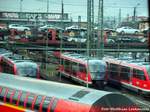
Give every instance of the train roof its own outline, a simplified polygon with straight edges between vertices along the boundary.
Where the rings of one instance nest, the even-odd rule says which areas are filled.
[[[16,54],[11,54],[13,55],[7,55],[9,56],[3,58],[9,59],[11,62],[17,63],[24,62],[31,62],[33,61],[29,58],[25,58],[24,56]]]
[[[4,56],[7,57],[13,54],[12,53],[12,52],[7,51],[7,52],[0,53],[0,56]]]
[[[65,58],[72,59],[76,61],[80,61],[82,63],[87,64],[88,60],[90,62],[96,61],[99,61],[104,63],[104,61],[97,58],[90,57],[83,55],[75,53],[65,52],[66,53],[62,53],[61,56]]]
[[[99,105],[104,103],[106,102],[108,103],[109,101],[109,106],[110,106],[114,105],[111,103],[117,104],[118,106],[123,104],[125,103],[130,106],[130,104],[132,104],[134,103],[125,96],[118,93],[114,93],[110,92],[96,90],[83,87],[76,86],[67,84],[59,83],[50,81],[40,80],[25,77],[15,76],[3,73],[0,73],[0,86],[14,89],[32,93],[35,94],[42,95],[50,97],[55,97],[61,99],[68,100],[80,103],[87,104],[91,104],[89,105],[96,103]]]
[[[15,54],[11,54],[13,55],[4,56],[3,59],[8,61],[9,62],[17,65],[17,67],[28,67],[26,66],[32,67],[30,66],[34,67],[37,67],[38,65],[38,64],[34,62],[30,59],[28,58],[24,58],[23,56]]]
[[[9,51],[4,49],[5,50],[0,50],[0,55],[3,55],[7,53],[13,53]]]
[[[150,66],[150,62],[145,62],[145,60],[141,59],[127,59],[123,60],[125,59],[113,58],[107,58],[107,57],[103,59],[106,61],[110,60],[112,62],[122,64],[126,66],[128,66],[130,64],[135,65],[133,66],[138,66],[145,67]],[[126,63],[127,65],[123,64]]]

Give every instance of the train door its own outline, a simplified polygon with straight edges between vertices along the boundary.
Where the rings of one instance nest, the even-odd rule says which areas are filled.
[[[78,78],[84,81],[87,81],[87,74],[86,65],[80,64],[79,63],[79,67]],[[89,78],[88,77],[88,79],[89,79]]]
[[[120,72],[120,81],[123,82],[130,84],[128,83],[130,83],[130,79],[131,75],[130,67],[122,66],[121,65]]]
[[[65,60],[64,58],[63,64],[64,68],[64,72],[68,74],[70,76],[71,75],[72,65],[71,67],[72,62],[68,60]]]
[[[109,74],[108,78],[111,80],[115,80],[120,81],[120,76],[119,71],[120,73],[119,67],[120,65],[110,63],[109,70]]]
[[[136,69],[134,67],[133,71],[132,84],[132,85],[137,87],[138,88],[140,89],[138,90],[145,88],[146,88],[147,78],[146,78],[143,70],[141,69],[142,70]]]

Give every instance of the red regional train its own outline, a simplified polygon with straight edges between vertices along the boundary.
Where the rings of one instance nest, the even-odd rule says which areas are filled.
[[[128,60],[122,60],[110,58],[104,58],[104,59],[106,62],[108,67],[107,78],[109,82],[113,82],[115,84],[120,84],[124,87],[131,90],[138,92],[139,94],[143,94],[150,95],[150,63],[148,62],[146,62],[135,60],[126,61]]]
[[[34,62],[28,59],[24,59],[23,56],[15,54],[8,54],[10,55],[5,56],[7,55],[1,57],[0,68],[1,71],[0,72],[8,73],[16,75],[19,75],[27,77],[40,78],[40,69],[38,65]]]
[[[125,109],[128,111],[134,112],[138,112],[138,106],[131,100],[126,96],[116,93],[102,91],[76,86],[48,81],[42,80],[37,80],[32,78],[16,76],[11,75],[3,73],[0,73],[0,111],[3,112],[23,112],[32,111],[37,112],[35,111],[42,112],[110,112],[112,108],[113,109]]]
[[[102,89],[104,88],[105,83],[105,79],[106,63],[102,60],[100,60],[95,58],[89,57],[75,53],[72,53],[67,52],[63,53],[60,53],[59,56],[57,55],[61,60],[61,63],[58,69],[58,72],[65,76],[70,78],[84,85],[88,83],[90,85],[96,86],[97,88]]]

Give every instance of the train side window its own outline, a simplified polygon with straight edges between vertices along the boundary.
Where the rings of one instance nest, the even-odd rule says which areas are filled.
[[[16,90],[14,88],[10,96],[10,103],[14,102],[13,101],[13,97],[15,94]]]
[[[16,90],[16,91],[12,99],[13,99],[12,102],[13,104],[17,104],[18,98],[19,94],[20,96],[20,91]]]
[[[141,70],[133,69],[133,77],[137,78],[141,80],[146,80],[146,78],[143,71]]]
[[[53,37],[52,32],[53,31],[49,31],[48,34],[49,41],[50,40],[52,40],[52,35]]]
[[[72,69],[73,75],[76,75],[77,71],[79,71],[79,67],[78,63],[74,63],[73,61],[72,65]]]
[[[44,112],[46,112],[48,108],[49,104],[52,99],[51,97],[46,97],[43,103],[42,110]]]
[[[6,88],[3,101],[6,102],[6,97],[9,90],[10,89]]]
[[[0,96],[0,101],[4,101],[3,100],[5,94],[6,88],[2,88],[2,90]]]
[[[27,92],[23,92],[21,96],[19,104],[20,106],[24,106],[24,102],[26,98]]]
[[[7,94],[6,97],[6,102],[9,102],[10,100],[10,98],[12,94],[14,91],[13,89],[9,89]]]
[[[56,40],[60,40],[60,32],[61,32],[63,31],[56,30]]]
[[[67,60],[64,60],[64,68],[66,72],[69,72],[71,69],[71,62]]]
[[[4,59],[2,62],[2,69],[4,73],[8,73],[13,74],[13,67],[8,64],[7,65],[7,61],[6,63]]]
[[[131,68],[122,66],[121,69],[120,76],[122,80],[124,80],[129,81],[130,79],[131,74],[130,73],[130,69]]]
[[[0,95],[1,93],[3,88],[1,86],[0,89]]]
[[[79,71],[85,73],[86,73],[86,69],[85,65],[79,64]]]
[[[27,108],[31,108],[33,100],[34,100],[35,95],[34,94],[30,94],[28,97],[28,102],[27,100],[26,106]]]
[[[39,110],[39,107],[42,100],[42,96],[39,95],[36,100],[34,108],[36,109],[34,110]]]

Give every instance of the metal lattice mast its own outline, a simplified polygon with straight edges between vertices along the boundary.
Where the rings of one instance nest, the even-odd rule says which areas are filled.
[[[46,40],[46,44],[45,57],[45,70],[47,74],[47,67],[48,69],[47,65],[48,55],[48,40],[49,42],[48,37],[48,33],[47,31]],[[49,7],[49,0],[47,0],[47,12],[46,10],[47,14],[47,25],[48,23],[48,19]]]
[[[61,2],[61,28],[64,29],[63,21],[64,19],[64,7],[63,0]],[[63,42],[63,39],[62,41],[63,35],[62,29],[60,32],[60,40],[61,38],[60,43],[60,55],[62,54],[63,44],[62,46]],[[60,65],[63,64],[62,61],[61,57],[60,60]],[[61,72],[60,74],[60,82],[61,80]]]
[[[87,48],[87,55],[88,59],[87,60],[87,65],[89,62],[90,50],[90,46],[91,32],[91,0],[87,0],[87,44],[86,42],[87,46],[86,44]],[[86,78],[87,80],[86,87],[88,87],[88,77],[89,67],[87,67],[87,71]]]
[[[93,49],[95,44],[94,39],[94,0],[91,0],[91,37],[90,42],[91,40],[92,45],[90,45]]]
[[[93,40],[94,28],[94,0],[87,0],[87,44],[86,42],[87,46],[86,44],[87,48],[87,55],[88,59],[87,60],[87,64],[89,64],[89,59],[91,50],[90,50],[92,46],[93,42],[94,38]],[[87,85],[86,85],[88,88],[88,77],[89,65],[87,68],[87,77],[86,75],[87,81]]]
[[[119,10],[119,14],[118,23],[120,26],[121,20],[121,7]]]
[[[98,36],[97,47],[98,51],[97,49],[97,54],[98,58],[102,58],[104,54],[104,44],[103,31],[103,0],[99,0],[98,14]]]
[[[90,50],[90,46],[89,43],[90,45],[91,33],[91,0],[87,0],[87,56],[89,56],[90,52],[89,54]]]
[[[23,0],[20,0],[20,13],[22,13],[22,4]]]

